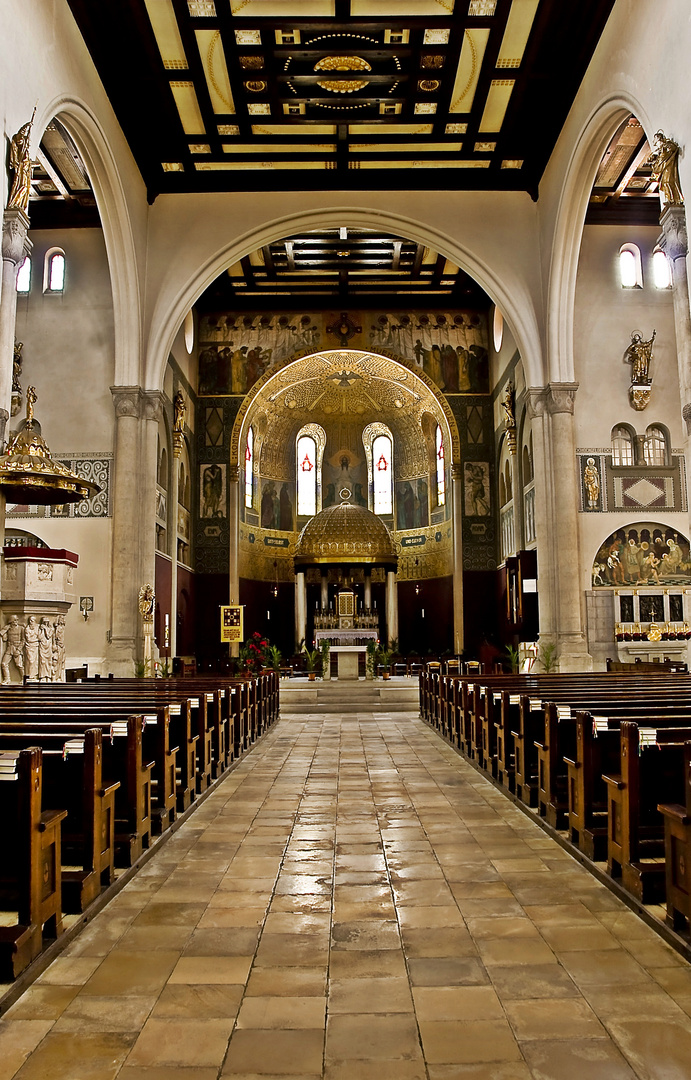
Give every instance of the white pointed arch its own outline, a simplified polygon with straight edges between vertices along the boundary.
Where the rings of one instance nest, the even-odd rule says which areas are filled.
[[[74,141],[85,165],[94,193],[101,221],[109,268],[113,300],[115,353],[113,378],[115,386],[140,386],[144,378],[141,369],[141,326],[142,310],[137,255],[128,202],[114,154],[96,116],[84,103],[73,97],[62,95],[54,98],[43,107],[35,122],[32,144],[37,145],[46,126],[54,119],[59,120]]]

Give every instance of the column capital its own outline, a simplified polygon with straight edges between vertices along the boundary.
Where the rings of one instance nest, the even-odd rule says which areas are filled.
[[[149,420],[158,422],[161,419],[164,396],[160,391],[149,390],[141,392],[140,406],[142,419]]]
[[[548,388],[542,387],[529,387],[526,391],[525,397],[527,417],[531,420],[543,416],[547,410],[547,397],[549,392]]]
[[[687,255],[688,251],[688,242],[685,206],[667,205],[660,215],[660,221],[663,231],[658,241],[659,246],[673,262]]]
[[[230,483],[239,483],[239,466],[230,464],[228,464],[227,471],[228,479]]]
[[[127,417],[139,418],[141,405],[140,400],[142,392],[141,387],[135,385],[133,386],[116,386],[110,387],[114,405],[116,418]]]
[[[463,464],[459,462],[454,462],[451,466],[451,470],[452,480],[455,482],[461,482],[463,479]]]
[[[574,414],[575,397],[579,384],[577,383],[560,383],[552,382],[547,388],[547,400],[546,398],[547,411],[552,415],[560,413]]]
[[[687,435],[691,435],[691,403],[687,403],[682,410],[682,416],[686,426]]]
[[[20,209],[5,209],[3,218],[2,241],[2,258],[17,265],[22,262],[24,258],[32,249],[33,245],[28,236],[30,222],[27,213]]]

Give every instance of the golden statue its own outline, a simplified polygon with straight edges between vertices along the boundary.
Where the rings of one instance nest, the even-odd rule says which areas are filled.
[[[27,409],[26,416],[26,427],[32,427],[34,423],[34,405],[37,400],[37,394],[34,386],[29,386],[27,390],[27,400],[26,405]]]
[[[187,408],[183,394],[179,389],[175,396],[173,404],[174,406],[174,431],[181,434],[184,433],[185,421]]]
[[[681,206],[684,202],[679,180],[678,159],[680,148],[675,141],[666,137],[662,131],[658,131],[654,137],[654,148],[648,160],[652,168],[652,177],[658,181],[660,198],[662,207],[671,206]]]
[[[23,342],[14,342],[13,364],[12,385],[12,393],[21,395],[21,386],[20,382],[21,376]]]
[[[632,363],[632,384],[647,385],[651,382],[649,371],[652,355],[653,345],[657,330],[653,330],[651,338],[647,341],[642,341],[642,334],[638,332],[632,332],[631,342],[624,355],[626,361]]]
[[[138,605],[140,613],[144,619],[149,621],[153,620],[155,605],[155,596],[153,588],[151,584],[147,583],[140,588],[138,598]]]
[[[594,458],[588,457],[583,473],[583,480],[587,496],[589,509],[597,509],[600,493],[600,479],[598,470],[595,464]]]
[[[22,126],[16,134],[11,138],[9,163],[14,176],[6,209],[18,209],[26,213],[28,209],[31,186],[32,166],[29,149],[31,131],[36,110],[34,109],[31,120]]]
[[[501,401],[501,406],[504,411],[504,422],[510,454],[515,455],[516,451],[516,430],[515,407],[515,398],[513,385],[510,381],[507,385],[504,396]]]

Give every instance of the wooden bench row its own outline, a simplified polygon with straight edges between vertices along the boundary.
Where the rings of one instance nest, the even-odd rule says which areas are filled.
[[[0,928],[0,977],[16,977],[40,952],[44,926],[49,937],[61,933],[62,913],[81,912],[114,880],[117,867],[131,866],[152,843],[278,718],[278,676],[264,675],[256,679],[229,680],[218,677],[173,681],[104,680],[102,686],[86,685],[3,687],[0,691],[0,910],[15,914],[15,922]]]
[[[555,830],[565,830],[569,840],[593,861],[607,860],[607,871],[643,904],[667,901],[667,921],[678,930],[691,923],[691,764],[691,685],[687,675],[647,673],[640,676],[614,674],[541,676],[452,677],[423,673],[420,682],[421,712],[424,718],[518,799],[537,810]]]

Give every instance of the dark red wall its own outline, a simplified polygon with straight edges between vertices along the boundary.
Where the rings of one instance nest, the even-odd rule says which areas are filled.
[[[177,656],[196,655],[196,634],[195,611],[196,575],[185,567],[178,565],[177,572],[178,579],[177,600],[178,623],[177,638]],[[155,576],[156,610],[154,629],[156,643],[162,655],[171,655],[164,643],[165,615],[171,616],[172,565],[170,560],[157,554],[155,561]]]
[[[165,614],[170,615],[171,605],[172,566],[170,560],[161,556],[157,553],[155,557],[155,587],[156,603],[154,630],[155,642],[163,656],[168,653],[164,646]]]
[[[254,581],[247,579],[240,579],[240,603],[245,604],[244,619],[245,641],[249,638],[253,632],[258,632],[268,639],[270,644],[278,646],[284,658],[291,657],[295,647],[295,612],[294,603],[295,589],[293,583],[282,582],[278,584],[278,597],[273,596],[271,583],[264,581]]]
[[[399,629],[400,650],[404,655],[414,652],[424,656],[429,653],[438,654],[453,650],[453,577],[421,580],[419,594],[415,593],[415,582],[407,581],[398,583]]]

